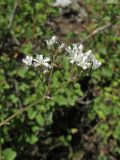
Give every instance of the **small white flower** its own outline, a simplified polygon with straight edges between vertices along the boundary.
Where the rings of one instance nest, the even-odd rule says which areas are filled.
[[[79,44],[72,44],[73,47],[69,46],[65,48],[66,50],[69,54],[69,55],[73,56],[75,54],[82,54],[83,52],[83,45],[81,44],[77,45]]]
[[[65,44],[63,42],[62,44],[58,46],[58,51],[61,52],[62,52],[65,46]]]
[[[46,42],[49,50],[50,49],[51,49],[57,40],[57,38],[58,37],[54,36],[49,40],[46,40]]]
[[[69,54],[70,63],[73,63],[71,64],[75,63],[79,66],[81,66],[80,62],[82,62],[83,52],[82,54],[83,46],[82,44],[78,45],[76,44],[71,45],[74,47],[72,47],[68,46],[66,49],[66,50]]]
[[[48,63],[50,60],[50,58],[46,57],[47,58],[43,58],[43,55],[39,55],[37,54],[35,59],[33,59],[34,61],[34,67],[43,66],[48,67],[46,68],[50,68],[51,67],[49,63]]]
[[[73,48],[73,51],[83,52],[83,44],[72,44]]]
[[[93,56],[92,63],[92,69],[94,69],[94,70],[100,67],[101,66],[101,62],[100,62],[94,57]]]
[[[83,51],[83,44],[80,44],[78,47],[78,48],[82,53]]]
[[[46,69],[43,71],[43,74],[47,74],[49,71],[50,70]]]
[[[78,66],[79,64],[79,63],[82,58],[82,54],[79,54],[75,53],[75,54],[70,56],[70,63],[73,63],[71,64],[76,63]]]
[[[27,65],[31,66],[32,64],[33,57],[31,56],[26,56],[26,58],[22,59],[22,62],[26,64]]]

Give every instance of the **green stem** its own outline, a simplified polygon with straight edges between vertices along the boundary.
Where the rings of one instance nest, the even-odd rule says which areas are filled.
[[[8,123],[10,122],[8,121],[10,121],[20,114],[27,110],[28,109],[34,106],[39,103],[40,103],[40,101],[44,98],[46,97],[42,97],[37,101],[36,101],[29,105],[23,108],[22,108],[18,111],[6,119],[4,120],[0,123],[0,127]]]
[[[46,93],[46,95],[48,95],[50,91],[50,86],[52,78],[53,72],[53,68],[54,66],[51,68],[48,84],[48,87]],[[55,63],[56,58],[55,60],[57,53],[57,52],[56,50],[54,57],[53,55],[53,59],[52,64],[54,65]]]
[[[1,139],[0,141],[0,160],[2,160],[2,150],[1,143]]]

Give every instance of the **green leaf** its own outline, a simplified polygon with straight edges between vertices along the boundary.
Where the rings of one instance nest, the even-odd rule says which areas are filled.
[[[18,101],[18,97],[16,95],[12,94],[9,96],[9,97],[12,102],[15,103]]]
[[[19,76],[23,78],[25,77],[28,71],[28,68],[23,66],[24,67],[19,68],[17,73],[18,73]]]
[[[31,128],[33,132],[35,132],[39,131],[40,127],[38,126],[32,126]]]
[[[80,84],[79,83],[75,83],[74,86],[75,87],[74,92],[78,95],[83,96],[83,93],[81,89],[80,88]]]
[[[100,119],[105,119],[106,118],[103,112],[102,111],[98,111],[98,115]]]
[[[36,117],[36,122],[41,126],[45,125],[44,124],[44,117],[40,114],[39,113]]]
[[[32,119],[30,120],[34,119],[37,113],[37,111],[32,109],[31,108],[28,112],[28,115],[29,119]]]
[[[17,154],[16,153],[15,151],[10,148],[8,148],[4,150],[3,155],[4,156],[4,160],[14,160],[15,159]]]
[[[23,44],[22,48],[21,46],[21,51],[26,54],[30,53],[32,49],[32,47],[33,47],[31,43],[26,43],[28,44]]]
[[[26,137],[26,142],[28,142],[30,144],[34,144],[38,141],[38,137],[36,135],[32,134],[32,135]]]
[[[107,0],[107,3],[110,4],[118,4],[118,0]]]
[[[34,135],[32,135],[31,138],[31,140],[30,144],[34,144],[38,141],[38,137]]]

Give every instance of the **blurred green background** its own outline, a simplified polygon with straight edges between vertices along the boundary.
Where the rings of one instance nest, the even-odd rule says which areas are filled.
[[[37,53],[42,53],[47,52],[46,50],[45,39],[49,38],[53,35],[57,35],[60,40],[68,44],[72,42],[83,42],[86,49],[92,49],[96,56],[102,62],[102,66],[97,70],[90,73],[71,86],[66,86],[54,94],[54,101],[47,102],[43,101],[31,108],[14,119],[10,123],[0,127],[0,160],[85,160],[120,160],[120,3],[117,1],[105,0],[107,1],[83,0],[74,3],[74,5],[63,8],[53,7],[51,4],[53,0],[0,0],[0,86],[0,122],[1,122],[21,108],[38,100],[42,93],[43,86],[40,85],[39,79],[32,70],[30,70],[23,65],[21,60],[26,55],[31,55]],[[52,86],[55,90],[59,84],[63,81],[63,75],[60,71],[56,71],[52,80]],[[64,76],[64,80],[67,76],[69,72]]]

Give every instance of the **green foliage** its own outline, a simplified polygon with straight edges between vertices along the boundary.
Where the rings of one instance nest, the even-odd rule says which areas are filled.
[[[10,148],[6,148],[3,153],[4,157],[5,160],[14,160],[16,157],[16,152]]]
[[[38,157],[35,159],[41,159],[40,155],[44,154],[43,158],[53,153],[55,155],[64,148],[64,152],[57,154],[63,156],[58,159],[73,159],[79,151],[81,159],[101,160],[114,159],[118,159],[120,156],[120,106],[120,78],[119,74],[120,68],[119,62],[120,58],[120,48],[119,44],[120,40],[118,26],[120,23],[117,17],[119,17],[120,13],[118,5],[112,5],[112,1],[105,2],[98,5],[98,2],[85,0],[84,4],[90,9],[90,23],[86,25],[86,30],[79,35],[81,40],[85,38],[89,32],[102,25],[111,22],[113,26],[97,34],[85,43],[87,47],[93,49],[97,57],[99,57],[102,63],[102,67],[98,70],[93,72],[87,78],[89,79],[83,78],[78,82],[61,85],[64,81],[67,82],[70,78],[69,70],[67,63],[63,62],[65,66],[65,70],[56,71],[52,78],[51,89],[54,91],[50,100],[43,99],[37,104],[19,116],[0,128],[0,143],[2,147],[2,155],[5,160],[26,159],[30,157],[24,158],[24,156],[29,153],[31,157]],[[44,90],[43,84],[32,70],[22,65],[21,60],[23,56],[37,53],[46,53],[46,47],[44,43],[44,40],[52,35],[51,31],[46,26],[46,22],[49,17],[53,17],[58,15],[58,10],[50,6],[51,0],[26,0],[18,1],[18,5],[16,11],[12,24],[9,29],[9,25],[14,12],[14,0],[0,0],[0,48],[1,54],[0,61],[0,122],[7,118],[23,107],[34,102],[39,100]],[[76,33],[70,32],[68,39],[77,37]],[[78,98],[82,98],[83,98],[78,104]],[[35,151],[35,154],[31,153],[31,150]],[[87,154],[92,156],[86,158]],[[91,102],[93,103],[86,103],[87,100]],[[83,97],[87,94],[87,97]]]

